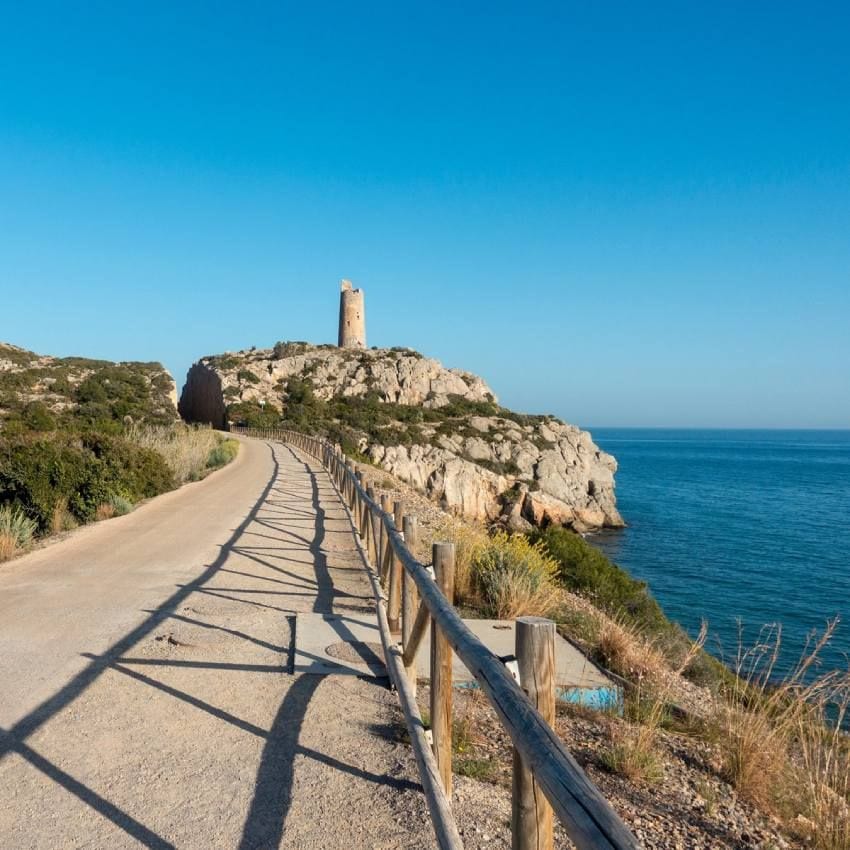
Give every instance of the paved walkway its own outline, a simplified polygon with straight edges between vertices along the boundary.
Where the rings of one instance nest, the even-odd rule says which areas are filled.
[[[431,848],[432,835],[410,750],[399,742],[400,711],[384,683],[347,676],[290,675],[296,612],[367,613],[373,606],[346,515],[323,469],[287,447],[246,440],[236,462],[202,482],[156,499],[125,517],[80,530],[64,540],[0,568],[0,848],[27,848],[375,848]]]

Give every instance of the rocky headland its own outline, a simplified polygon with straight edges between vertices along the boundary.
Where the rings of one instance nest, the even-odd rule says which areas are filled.
[[[260,427],[287,427],[325,435],[426,493],[447,509],[468,518],[503,524],[516,531],[555,523],[582,531],[624,525],[616,506],[614,485],[615,459],[598,448],[589,433],[551,416],[528,416],[501,407],[494,392],[481,377],[459,369],[451,369],[410,349],[344,349],[300,343],[279,343],[272,349],[254,349],[202,358],[190,369],[178,409],[185,419],[225,427],[228,422]]]

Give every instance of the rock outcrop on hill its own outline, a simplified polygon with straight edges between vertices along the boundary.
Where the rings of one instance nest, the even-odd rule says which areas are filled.
[[[121,420],[128,417],[135,422],[169,423],[177,420],[177,395],[174,379],[160,363],[114,362],[77,357],[60,358],[37,354],[7,343],[0,343],[0,430],[19,429],[45,431],[73,423],[82,425]]]
[[[447,367],[410,349],[349,350],[303,343],[279,343],[274,349],[245,351],[203,358],[191,368],[180,402],[180,414],[191,421],[205,421],[222,428],[229,421],[265,427],[281,426],[320,433],[344,444],[346,452],[363,454],[375,464],[422,489],[446,507],[465,516],[520,529],[551,524],[567,525],[579,531],[623,525],[614,495],[615,458],[599,450],[588,432],[548,416],[525,416],[500,407],[494,394],[482,377]]]

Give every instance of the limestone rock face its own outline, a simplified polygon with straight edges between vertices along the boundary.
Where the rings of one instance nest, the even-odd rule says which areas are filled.
[[[335,397],[363,397],[372,392],[385,402],[436,408],[449,404],[451,395],[472,401],[495,401],[495,395],[481,378],[458,369],[447,369],[435,359],[427,358],[409,349],[346,350],[333,347],[290,343],[291,352],[277,358],[272,350],[260,350],[204,359],[199,365],[211,367],[220,376],[223,389],[238,388],[240,401],[260,401],[266,399],[292,377],[309,377],[317,398],[327,401]],[[239,371],[252,370],[258,381],[240,385]]]
[[[559,437],[552,448],[541,449],[542,440],[539,427],[528,433],[507,428],[514,435],[489,444],[477,436],[462,442],[441,435],[437,445],[392,446],[386,447],[364,441],[362,448],[372,461],[394,475],[424,490],[448,509],[468,517],[488,522],[501,521],[513,530],[522,530],[528,526],[565,525],[580,531],[609,527],[621,527],[624,523],[617,509],[614,488],[615,459],[597,448],[588,433],[550,418],[543,427]],[[513,423],[500,417],[489,417],[489,433],[499,432]]]
[[[315,422],[327,415],[328,401],[344,399],[378,400],[399,418],[391,427],[365,427],[355,418],[340,423],[355,440],[358,450],[384,469],[419,488],[457,514],[491,523],[499,522],[514,530],[526,530],[532,525],[560,524],[582,531],[623,525],[614,494],[615,458],[599,450],[588,432],[550,417],[521,416],[498,406],[493,392],[481,377],[456,369],[450,369],[409,349],[355,350],[288,342],[269,350],[253,350],[205,358],[191,368],[179,409],[186,418],[220,425],[226,420],[228,405],[272,405],[283,412],[285,426],[291,382],[309,382],[316,405]],[[415,416],[403,415],[399,405],[420,410]]]
[[[226,425],[226,406],[224,402],[221,379],[215,370],[198,362],[190,368],[178,406],[179,413],[186,421],[207,423],[222,430]]]

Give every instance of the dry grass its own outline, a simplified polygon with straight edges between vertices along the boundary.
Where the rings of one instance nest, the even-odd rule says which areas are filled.
[[[763,628],[757,643],[746,648],[741,637],[734,667],[736,675],[726,692],[716,720],[722,751],[722,770],[726,778],[748,799],[763,808],[774,810],[782,796],[783,781],[788,773],[792,732],[797,723],[797,715],[805,706],[805,699],[800,691],[806,673],[815,659],[810,653],[785,680],[774,684],[774,673],[781,649],[781,626],[773,625]]]
[[[51,516],[50,527],[50,534],[56,534],[72,530],[78,526],[78,522],[68,508],[67,500],[61,499],[55,505]]]
[[[821,850],[847,850],[850,846],[850,742],[845,731],[850,703],[850,675],[832,675],[827,685],[819,689],[815,700],[809,704],[809,712],[800,712],[796,733],[799,756],[799,776],[797,786],[803,817],[818,826],[812,838],[814,845]]]
[[[821,850],[850,850],[850,742],[843,728],[850,699],[850,674],[837,671],[817,674],[819,653],[830,640],[839,622],[832,619],[819,636],[813,636],[793,670],[780,680],[774,675],[781,648],[781,628],[775,625],[764,628],[755,646],[739,650],[735,666],[737,675],[718,710],[715,723],[721,749],[723,773],[742,795],[767,812],[778,814],[798,832],[810,833],[807,837]]]
[[[436,531],[434,538],[451,542],[455,544],[455,599],[459,604],[474,605],[476,601],[473,584],[473,566],[477,558],[487,545],[489,540],[485,529],[447,520]]]
[[[615,726],[612,730],[612,744],[601,753],[602,764],[609,770],[626,778],[633,782],[643,782],[654,783],[660,781],[664,775],[663,764],[658,752],[656,742],[656,729],[644,724],[627,724]]]
[[[223,437],[209,427],[187,425],[180,423],[171,426],[132,426],[127,433],[128,438],[139,445],[157,452],[162,455],[175,477],[178,484],[199,480],[208,469],[210,457],[223,442]]]
[[[658,744],[658,733],[667,710],[675,682],[695,656],[701,652],[707,635],[707,627],[704,622],[697,638],[690,646],[677,669],[670,671],[664,666],[663,659],[649,642],[620,624],[611,622],[603,630],[603,639],[607,631],[612,643],[612,649],[618,653],[622,663],[629,665],[630,674],[636,682],[635,690],[630,696],[629,714],[632,718],[614,726],[612,732],[612,743],[603,754],[603,763],[610,769],[633,781],[657,782],[663,777],[663,770]]]
[[[607,668],[633,682],[639,683],[647,678],[661,683],[668,666],[664,656],[653,642],[644,637],[636,628],[622,621],[605,618],[599,629],[596,650],[600,658]],[[693,653],[688,653],[688,659],[693,658]]]
[[[110,519],[115,516],[115,509],[110,503],[102,503],[97,507],[95,515],[95,521],[97,522]]]
[[[489,537],[483,529],[448,521],[437,529],[437,536],[455,544],[455,599],[458,604],[474,608],[486,616],[502,619],[512,619],[518,616],[529,615],[547,616],[559,607],[562,591],[555,579],[557,565],[545,552],[540,544],[533,544],[523,535],[509,535],[501,531]]]
[[[15,556],[18,552],[18,547],[16,538],[12,535],[4,532],[0,532],[0,562],[8,560]]]

